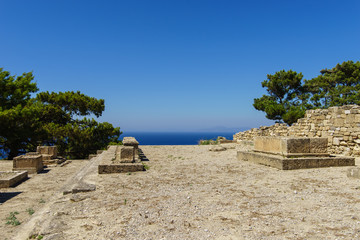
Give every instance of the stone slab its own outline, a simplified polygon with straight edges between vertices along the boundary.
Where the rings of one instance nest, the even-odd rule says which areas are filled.
[[[288,137],[256,137],[254,140],[254,151],[286,156],[302,156],[300,155],[309,156],[328,156],[327,150],[328,138],[310,138]]]
[[[39,155],[22,155],[14,158],[13,161],[13,171],[29,171],[27,172],[31,174],[33,173],[37,173],[43,170],[43,168],[42,155],[38,154]]]
[[[28,177],[28,172],[26,171],[7,171],[3,172],[0,172],[0,188],[8,188],[13,186],[19,183],[24,180]]]
[[[133,137],[124,137],[123,140],[123,145],[126,146],[133,146],[137,148],[139,144],[139,142]]]
[[[282,170],[291,170],[298,169],[315,168],[332,167],[343,166],[355,166],[355,158],[351,157],[341,157],[337,156],[321,157],[309,157],[289,158],[278,155],[256,152],[252,152],[238,151],[237,156],[238,160],[253,162],[254,163],[272,167]]]
[[[144,171],[144,165],[141,163],[119,163],[117,164],[100,164],[98,167],[98,173],[100,174],[119,173],[123,173],[140,171]]]

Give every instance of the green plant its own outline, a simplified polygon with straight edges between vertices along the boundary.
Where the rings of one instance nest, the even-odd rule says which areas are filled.
[[[45,200],[41,198],[39,201],[39,203],[45,203]]]
[[[29,215],[33,215],[35,211],[31,208],[26,209],[26,213],[27,211]]]
[[[144,163],[142,163],[144,167],[145,170],[149,170],[150,168],[150,166],[149,166]]]
[[[127,203],[127,199],[124,199],[124,205],[128,204]]]
[[[133,173],[129,172],[128,171],[127,175],[131,175]]]
[[[6,223],[7,225],[11,225],[16,226],[21,224],[18,220],[15,215],[19,214],[19,213],[15,211],[16,212],[10,212],[9,216],[6,218],[7,222]]]
[[[205,140],[201,140],[199,141],[199,145],[213,145],[218,144],[218,140],[208,139],[210,140],[203,139]]]
[[[30,236],[29,239],[35,239],[39,240],[43,239],[43,236],[41,235],[34,234]]]

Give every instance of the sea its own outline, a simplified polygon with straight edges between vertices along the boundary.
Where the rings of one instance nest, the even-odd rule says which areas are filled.
[[[231,132],[125,132],[120,135],[120,139],[131,136],[136,138],[140,145],[197,145],[200,140],[216,140],[219,135],[227,139],[232,140],[235,133]],[[0,159],[5,158],[5,154],[0,148]]]
[[[232,140],[235,133],[231,132],[125,132],[120,135],[120,139],[131,136],[136,138],[140,145],[197,145],[200,140],[216,140],[219,135],[227,139]]]

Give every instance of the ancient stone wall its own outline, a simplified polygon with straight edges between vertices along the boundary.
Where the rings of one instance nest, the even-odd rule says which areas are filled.
[[[330,153],[358,156],[360,155],[360,106],[356,105],[346,105],[339,107],[331,107],[328,109],[319,109],[306,111],[305,117],[300,119],[290,127],[285,124],[277,124],[267,127],[254,128],[244,132],[239,132],[234,135],[234,140],[238,141],[241,140],[252,140],[258,136],[286,136],[309,137],[328,137],[328,149]]]

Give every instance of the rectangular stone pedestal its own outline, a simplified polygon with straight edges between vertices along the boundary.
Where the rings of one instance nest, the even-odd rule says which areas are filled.
[[[321,157],[306,157],[288,158],[283,156],[271,154],[255,152],[251,152],[239,151],[237,155],[238,160],[247,161],[259,164],[276,168],[282,170],[292,170],[297,169],[316,168],[328,167],[347,166],[355,166],[355,159],[352,157],[339,157],[335,156]]]
[[[330,156],[327,152],[327,148],[328,140],[327,138],[316,138],[282,137],[258,137],[254,139],[254,152],[262,152],[279,155],[288,156]]]
[[[20,155],[22,156],[15,157],[13,160],[13,170],[16,171],[28,171],[28,173],[37,173],[43,170],[42,155]]]
[[[8,188],[13,186],[17,184],[22,181],[28,177],[28,175],[27,171],[16,171],[10,172],[12,171],[7,171],[5,172],[0,172],[0,188]]]

